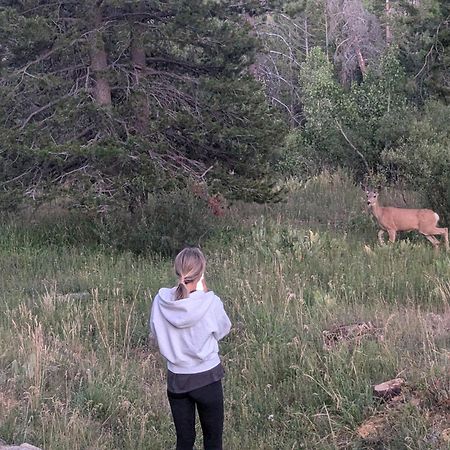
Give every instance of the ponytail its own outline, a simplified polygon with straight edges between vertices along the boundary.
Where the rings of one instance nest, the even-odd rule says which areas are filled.
[[[175,293],[175,300],[178,300],[189,297],[189,293],[186,284],[200,279],[205,270],[206,265],[206,261],[204,256],[200,249],[195,247],[189,247],[184,249],[176,256],[174,264],[175,272],[179,279],[179,283]]]
[[[180,281],[175,292],[175,300],[179,300],[185,298],[189,297],[189,293],[186,285],[184,281]]]

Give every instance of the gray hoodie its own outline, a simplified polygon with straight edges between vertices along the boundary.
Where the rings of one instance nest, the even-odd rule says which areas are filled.
[[[161,288],[153,301],[149,323],[151,335],[156,339],[161,354],[167,361],[167,366],[170,371],[176,373],[189,374],[203,372],[212,368],[220,363],[218,341],[228,334],[231,327],[231,323],[225,311],[221,300],[211,291],[206,292],[195,291],[186,298],[178,300],[174,300],[176,288]]]

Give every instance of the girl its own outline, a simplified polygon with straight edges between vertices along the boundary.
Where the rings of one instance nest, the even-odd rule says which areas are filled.
[[[197,407],[203,434],[205,450],[222,450],[222,440],[224,413],[222,383],[224,372],[218,353],[218,341],[229,333],[231,324],[220,299],[212,291],[208,291],[204,277],[206,262],[204,255],[198,248],[185,248],[175,257],[175,272],[178,278],[178,286],[173,288],[161,288],[153,301],[150,319],[150,333],[158,345],[160,352],[167,362],[167,391],[177,436],[177,450],[192,450],[195,442],[195,411]]]

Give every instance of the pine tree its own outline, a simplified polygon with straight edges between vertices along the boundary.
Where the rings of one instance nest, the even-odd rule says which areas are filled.
[[[100,202],[135,199],[154,189],[160,189],[189,178],[206,182],[225,195],[259,200],[270,197],[272,183],[268,176],[274,149],[284,130],[281,122],[267,104],[259,85],[247,72],[253,59],[257,43],[242,19],[242,8],[237,8],[224,1],[169,0],[164,2],[151,0],[131,1],[104,0],[55,3],[49,0],[27,0],[19,3],[11,1],[0,9],[0,30],[2,59],[0,93],[5,100],[0,106],[1,132],[4,137],[0,156],[4,168],[1,180],[7,188],[38,198],[56,188],[78,193],[80,201],[94,200]]]

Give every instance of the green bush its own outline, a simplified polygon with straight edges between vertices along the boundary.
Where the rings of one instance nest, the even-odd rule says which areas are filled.
[[[131,212],[127,209],[117,208],[104,213],[72,209],[51,204],[42,206],[38,209],[28,209],[22,212],[19,219],[17,215],[3,219],[5,232],[0,240],[0,245],[8,248],[10,239],[14,239],[16,247],[32,246],[36,247],[81,245],[88,246],[101,246],[116,251],[130,251],[135,254],[156,253],[170,257],[186,245],[201,245],[221,223],[219,218],[215,217],[209,209],[206,201],[197,197],[187,189],[151,194],[145,203]]]
[[[411,124],[411,133],[409,138],[400,146],[393,150],[385,152],[383,156],[386,161],[397,166],[401,174],[412,188],[419,190],[426,196],[429,207],[436,211],[447,224],[450,222],[450,153],[449,149],[450,135],[450,126],[448,122],[450,111],[450,106],[435,102],[431,102],[426,107],[422,117]]]
[[[187,245],[201,245],[213,230],[214,224],[217,220],[212,214],[204,200],[197,198],[187,190],[179,190],[168,193],[162,193],[149,196],[147,203],[138,211],[132,214],[124,211],[112,214],[104,219],[101,223],[97,224],[97,231],[100,241],[118,250],[129,250],[136,254],[147,253],[157,253],[170,256],[176,253],[183,247]]]
[[[341,167],[349,169],[360,179],[368,173],[386,170],[381,159],[382,150],[396,147],[401,139],[408,134],[412,113],[412,109],[406,100],[405,91],[405,75],[399,63],[395,49],[389,49],[379,61],[378,67],[372,66],[362,82],[353,84],[345,90],[338,81],[333,70],[333,66],[322,49],[314,48],[301,66],[299,78],[302,89],[302,99],[304,124],[287,135],[281,160],[279,164],[279,170],[288,175],[315,175],[324,169],[334,169]]]

